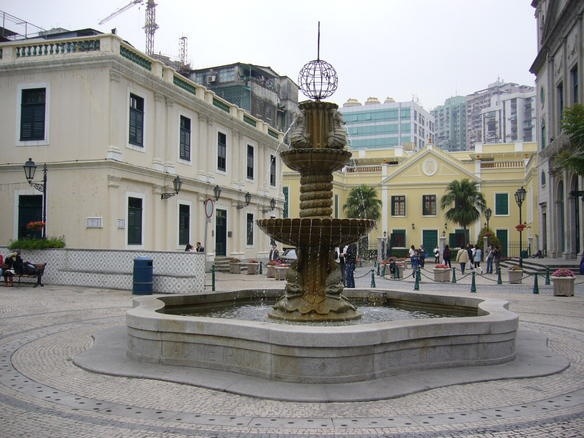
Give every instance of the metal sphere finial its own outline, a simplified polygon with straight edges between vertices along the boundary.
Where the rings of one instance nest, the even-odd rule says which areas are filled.
[[[304,65],[300,72],[298,81],[300,86],[300,90],[308,97],[319,101],[320,100],[331,96],[336,91],[338,84],[338,79],[337,74],[332,65],[325,61],[320,59],[320,23],[319,21],[318,28],[317,59],[311,61]]]

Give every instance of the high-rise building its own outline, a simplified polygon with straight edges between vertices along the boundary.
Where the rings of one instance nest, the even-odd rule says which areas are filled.
[[[535,90],[530,86],[531,90],[526,90],[522,92],[510,93],[496,94],[491,97],[491,105],[481,111],[482,125],[482,143],[491,143],[530,142],[535,141]]]
[[[431,113],[434,118],[435,128],[435,140],[434,144],[444,150],[453,151],[461,151],[466,150],[466,97],[462,96],[457,96],[446,99],[445,104],[435,108]]]
[[[350,145],[351,149],[382,149],[402,146],[407,149],[420,150],[426,144],[434,141],[434,123],[432,115],[415,101],[403,102],[396,102],[391,98],[386,98],[382,104],[376,97],[369,97],[363,106],[357,99],[349,99],[340,110],[347,127]]]
[[[226,65],[194,70],[188,76],[197,83],[201,84],[224,99],[238,106],[282,132],[286,132],[293,122],[298,109],[298,95],[299,87],[288,77],[280,75],[270,68],[246,63],[234,63]]]
[[[502,101],[507,98],[500,97],[515,94],[523,95],[533,93],[534,88],[530,86],[513,83],[506,83],[499,79],[494,83],[490,84],[488,88],[474,92],[466,97],[466,105],[467,109],[466,122],[466,146],[467,150],[473,150],[475,143],[479,143],[484,141],[483,130],[484,122],[483,117],[485,110],[493,105],[493,99]],[[505,141],[502,138],[500,142]]]

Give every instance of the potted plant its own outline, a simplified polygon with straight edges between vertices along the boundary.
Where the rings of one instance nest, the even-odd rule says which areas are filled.
[[[434,281],[437,282],[449,282],[450,280],[450,269],[447,265],[443,264],[436,264],[433,269],[434,275]]]
[[[574,288],[575,276],[572,270],[565,268],[561,268],[556,270],[552,273],[551,277],[553,284],[554,292],[554,296],[574,296]]]
[[[513,265],[515,266],[510,267],[508,271],[509,283],[514,284],[518,284],[522,283],[523,271],[521,267],[517,265]]]
[[[250,275],[254,275],[258,274],[259,270],[259,263],[257,260],[253,259],[249,259],[245,265],[247,269],[247,274]]]
[[[230,273],[236,274],[240,274],[241,272],[241,265],[242,265],[240,260],[236,258],[231,258],[230,261]]]

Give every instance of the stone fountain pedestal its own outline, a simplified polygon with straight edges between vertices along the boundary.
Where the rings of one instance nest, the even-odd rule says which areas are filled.
[[[333,256],[334,249],[357,241],[374,226],[374,221],[365,219],[332,219],[333,178],[332,173],[346,165],[352,156],[346,149],[346,136],[336,104],[316,101],[307,101],[300,104],[301,113],[291,134],[291,149],[280,154],[287,167],[300,172],[300,218],[284,219],[265,219],[257,221],[258,226],[274,239],[297,248],[298,260],[292,264],[287,273],[285,295],[274,307],[269,317],[297,321],[325,321],[354,319],[360,317],[359,311],[343,296],[342,274]]]

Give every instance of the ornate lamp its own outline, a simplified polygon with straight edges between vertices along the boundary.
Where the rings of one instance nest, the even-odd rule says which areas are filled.
[[[161,195],[161,199],[167,199],[178,194],[179,193],[182,186],[182,181],[178,175],[173,179],[173,186],[174,192],[162,193]]]

